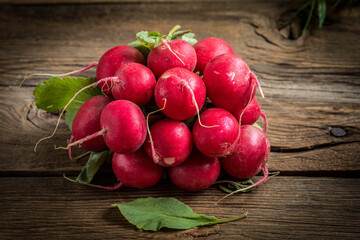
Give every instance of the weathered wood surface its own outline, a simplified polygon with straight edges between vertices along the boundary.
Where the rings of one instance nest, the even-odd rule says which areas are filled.
[[[359,7],[354,7],[350,13],[345,9],[328,14],[324,29],[318,30],[314,22],[306,34],[296,39],[291,39],[299,28],[296,24],[279,30],[280,19],[298,6],[296,1],[189,1],[185,0],[153,1],[90,1],[113,3],[109,4],[69,4],[67,0],[51,1],[36,0],[26,1],[0,1],[0,207],[0,238],[9,239],[47,239],[51,236],[60,239],[178,238],[189,239],[204,237],[211,239],[230,239],[234,238],[255,239],[323,239],[327,238],[346,239],[355,239],[360,237],[359,175],[360,171],[360,45],[358,39],[360,28]],[[211,204],[223,194],[214,187],[196,194],[188,193],[175,188],[166,181],[153,188],[145,190],[124,189],[115,193],[89,188],[71,183],[58,176],[63,173],[76,175],[85,161],[71,162],[65,151],[54,151],[53,145],[65,145],[70,133],[63,121],[54,138],[39,145],[38,152],[33,152],[34,143],[40,138],[49,135],[54,128],[57,116],[37,109],[33,101],[32,92],[38,82],[47,79],[43,77],[28,79],[22,89],[17,86],[23,77],[36,72],[62,73],[81,68],[96,60],[109,48],[132,41],[139,30],[153,30],[165,33],[176,24],[193,29],[199,39],[211,36],[219,37],[229,42],[237,54],[243,58],[260,79],[266,98],[259,100],[263,110],[268,115],[271,153],[268,163],[270,170],[280,170],[282,175],[290,176],[273,178],[251,193],[226,199],[219,207]],[[186,231],[166,231],[158,233],[143,232],[130,225],[110,204],[149,196],[173,196],[193,207],[195,211],[227,218],[248,209],[249,217],[242,221],[205,228],[197,228]],[[336,137],[331,133],[337,126],[346,131],[346,136]],[[95,76],[95,69],[78,75],[90,77]]]
[[[199,193],[190,193],[174,188],[170,193],[163,190],[172,186],[166,182],[147,190],[123,189],[118,192],[109,192],[71,183],[64,179],[55,177],[47,178],[0,178],[0,199],[2,210],[0,214],[2,220],[6,218],[9,224],[0,224],[0,231],[4,239],[14,239],[27,236],[31,239],[46,239],[50,236],[57,239],[127,239],[131,238],[192,239],[199,237],[207,237],[211,239],[348,239],[360,237],[360,222],[359,218],[360,198],[358,191],[360,187],[360,179],[296,177],[279,177],[275,179],[271,179],[264,185],[249,193],[230,197],[216,205],[212,204],[224,194],[214,186]],[[145,196],[158,197],[175,197],[192,207],[195,212],[217,216],[218,218],[231,217],[248,211],[248,217],[240,221],[208,227],[191,229],[186,231],[172,231],[168,230],[157,233],[141,231],[127,222],[117,209],[109,205],[132,200]]]
[[[143,29],[151,29],[165,32],[175,24],[180,23],[185,27],[191,27],[200,39],[209,36],[218,36],[228,41],[239,55],[243,57],[261,80],[267,98],[259,100],[269,119],[269,135],[273,152],[269,162],[270,168],[285,171],[303,171],[360,170],[360,164],[356,160],[360,154],[360,117],[360,88],[358,84],[360,60],[360,45],[355,43],[358,29],[349,26],[351,21],[359,23],[359,19],[350,15],[344,15],[320,31],[313,30],[296,40],[284,39],[276,28],[276,21],[285,10],[283,1],[262,3],[263,8],[258,8],[256,2],[232,3],[225,4],[217,3],[153,3],[110,5],[62,5],[54,7],[48,6],[4,6],[0,11],[2,17],[0,54],[2,63],[0,67],[2,110],[6,117],[1,131],[2,147],[8,151],[1,151],[1,158],[16,159],[16,164],[11,161],[2,162],[2,171],[62,171],[68,169],[79,169],[79,165],[66,161],[66,153],[52,150],[54,144],[65,144],[69,134],[64,124],[54,139],[41,145],[38,153],[32,153],[31,148],[38,139],[51,133],[57,117],[37,110],[33,104],[31,94],[36,83],[46,78],[31,78],[25,83],[26,87],[20,89],[16,87],[23,77],[35,72],[67,72],[84,66],[98,59],[104,51],[111,47],[132,41],[136,32]],[[344,137],[339,138],[331,135],[330,131],[333,126],[342,127],[348,134]],[[94,76],[94,70],[90,70],[81,76]],[[18,157],[19,148],[28,155]],[[21,129],[21,136],[13,133]],[[14,143],[18,148],[10,148]],[[142,18],[135,14],[141,12]]]

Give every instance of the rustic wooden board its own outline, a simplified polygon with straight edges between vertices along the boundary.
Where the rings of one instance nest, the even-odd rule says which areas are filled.
[[[0,215],[0,231],[3,238],[8,239],[14,239],[26,236],[30,239],[47,239],[50,235],[54,238],[65,239],[137,239],[141,238],[192,239],[198,237],[208,237],[212,239],[230,239],[235,238],[248,239],[315,239],[319,238],[354,239],[360,237],[360,223],[359,219],[360,199],[360,179],[332,178],[280,177],[273,178],[250,193],[230,197],[217,206],[212,203],[224,194],[214,186],[199,193],[190,193],[174,188],[170,191],[170,183],[163,182],[159,186],[144,190],[128,189],[123,189],[118,192],[111,192],[87,187],[69,182],[62,178],[42,178],[32,177],[30,178],[0,178],[0,200],[2,208]],[[250,212],[245,220],[209,227],[192,229],[185,231],[175,231],[167,230],[155,233],[141,231],[127,222],[111,204],[130,201],[140,197],[150,197],[158,197],[172,196],[189,205],[196,212],[216,216],[220,218],[234,216],[245,211]]]

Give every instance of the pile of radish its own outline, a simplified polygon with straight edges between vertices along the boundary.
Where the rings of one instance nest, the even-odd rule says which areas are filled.
[[[220,38],[207,38],[192,44],[179,38],[184,34],[180,32],[176,38],[170,39],[163,35],[158,35],[158,43],[149,48],[141,38],[137,40],[149,49],[144,53],[129,45],[116,46],[104,53],[97,64],[96,75],[97,81],[94,85],[98,85],[104,94],[90,98],[80,108],[72,124],[72,139],[67,148],[77,145],[88,151],[102,151],[109,148],[113,153],[112,160],[113,171],[120,183],[129,187],[142,188],[153,186],[158,182],[166,170],[170,179],[176,186],[189,191],[200,191],[217,182],[221,169],[236,179],[249,179],[263,171],[264,177],[250,188],[265,181],[268,175],[266,164],[270,151],[270,145],[267,135],[267,121],[255,96],[256,89],[263,96],[259,81],[242,58],[238,57],[229,44]],[[265,127],[264,131],[253,124],[262,116]]]

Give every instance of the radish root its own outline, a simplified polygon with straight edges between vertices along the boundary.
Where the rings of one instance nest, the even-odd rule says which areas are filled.
[[[155,163],[158,163],[160,158],[157,154],[155,150],[154,143],[152,139],[152,137],[149,126],[149,117],[150,115],[161,111],[165,109],[167,100],[166,98],[163,98],[164,103],[163,107],[159,109],[149,113],[146,118],[147,131],[148,133],[151,146],[152,152],[152,157]]]
[[[234,194],[239,192],[243,192],[259,185],[263,183],[269,179],[269,173],[267,168],[265,164],[262,169],[262,171],[264,175],[262,179],[255,183],[251,185],[241,189],[239,189],[228,194],[223,197],[216,202],[214,203],[217,204],[224,199]]]
[[[192,101],[196,109],[198,117],[198,121],[200,125],[201,126],[205,128],[208,128],[219,127],[219,125],[205,126],[207,125],[202,124],[200,117],[200,110],[196,101],[194,92],[193,91],[188,82],[184,80],[180,81],[182,82],[182,86],[186,87],[190,93],[192,98]]]
[[[103,134],[108,130],[104,128],[99,131],[89,135],[85,137],[74,142],[69,143],[67,147],[57,147],[54,149],[63,149],[67,150],[73,146],[80,145],[84,142],[95,138],[99,136],[105,135]]]
[[[64,175],[63,173],[63,177],[67,180],[71,182],[77,183],[88,186],[102,189],[113,191],[120,189],[124,184],[121,182],[120,182],[114,186],[104,186],[98,185],[87,183],[80,182],[76,180],[66,177],[65,173]]]
[[[171,48],[165,39],[161,39],[162,43],[166,46],[173,55],[185,66],[186,65],[183,61]]]
[[[27,76],[20,82],[19,87],[21,87],[24,82],[28,79],[34,76],[42,76],[57,77],[61,77],[68,76],[73,74],[82,72],[87,70],[93,67],[99,65],[97,64],[99,63],[95,62],[84,68],[77,70],[66,73],[60,74],[42,73],[37,73],[31,74]]]
[[[72,146],[68,147],[68,154],[70,159],[74,161],[80,159],[85,156],[91,153],[91,151],[88,151],[76,157],[73,157],[72,154],[72,147],[70,147]],[[73,143],[74,139],[74,138],[72,135],[69,140],[69,144]],[[56,147],[55,148],[56,150]]]
[[[257,87],[258,87],[260,94],[264,99],[264,95],[259,81],[255,74],[252,72],[250,72],[250,77],[253,79],[255,79]]]
[[[264,120],[265,130],[265,134],[267,134],[268,124],[267,118],[264,112],[261,111],[260,114]]]

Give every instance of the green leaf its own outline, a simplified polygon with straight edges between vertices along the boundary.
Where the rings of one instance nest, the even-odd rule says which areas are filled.
[[[198,41],[194,38],[195,34],[191,33],[187,33],[183,35],[182,36],[182,40],[183,40],[191,44],[192,45],[196,44],[197,42]]]
[[[120,204],[113,204],[112,206],[118,207],[120,211],[127,220],[138,228],[143,230],[158,231],[162,228],[181,229],[187,229],[198,226],[205,226],[238,220],[246,217],[246,213],[232,218],[218,219],[216,217],[199,214],[194,213],[192,209],[183,203],[174,198],[150,198],[140,198],[128,203]]]
[[[310,0],[309,2],[305,2],[301,7],[297,9],[297,11],[293,14],[292,15],[289,19],[285,24],[286,25],[293,21],[298,14],[308,7],[311,3]]]
[[[220,183],[219,188],[223,191],[227,193],[231,193],[237,190],[245,188],[252,185],[253,183],[254,182],[250,179],[247,180],[234,182],[232,182],[221,184]],[[256,188],[254,187],[244,191],[242,192],[247,192],[251,191]]]
[[[136,41],[134,41],[130,43],[128,43],[128,46],[134,47],[135,48],[141,52],[145,59],[146,60],[150,52],[150,49],[149,49],[141,44],[137,39]]]
[[[316,0],[312,0],[311,3],[311,8],[306,22],[304,27],[302,31],[302,34],[304,34],[306,30],[307,29],[309,24],[311,20],[315,5]]]
[[[152,50],[157,42],[156,37],[152,36],[153,37],[150,37],[148,32],[146,31],[140,31],[142,32],[138,32],[136,35],[137,40],[144,46],[149,49]]]
[[[95,175],[99,169],[108,158],[111,151],[107,150],[106,151],[98,152],[91,152],[90,156],[86,164],[82,169],[80,173],[76,179],[76,181],[83,183],[90,183]]]
[[[37,107],[41,109],[45,110],[49,112],[56,112],[64,108],[66,105],[75,94],[77,92],[81,89],[95,82],[97,80],[93,78],[74,78],[68,77],[63,79],[58,77],[51,77],[49,80],[41,82],[38,85],[34,90],[33,93]],[[94,96],[103,94],[102,93],[99,87],[95,87],[84,90],[80,93],[67,108],[67,112],[65,118],[67,124],[71,131],[72,122],[77,112],[83,103],[90,98]]]
[[[256,123],[255,123],[252,125],[258,128],[263,131],[262,127],[258,124]]]
[[[324,0],[318,0],[318,8],[319,24],[319,28],[322,28],[326,15],[326,1]]]

